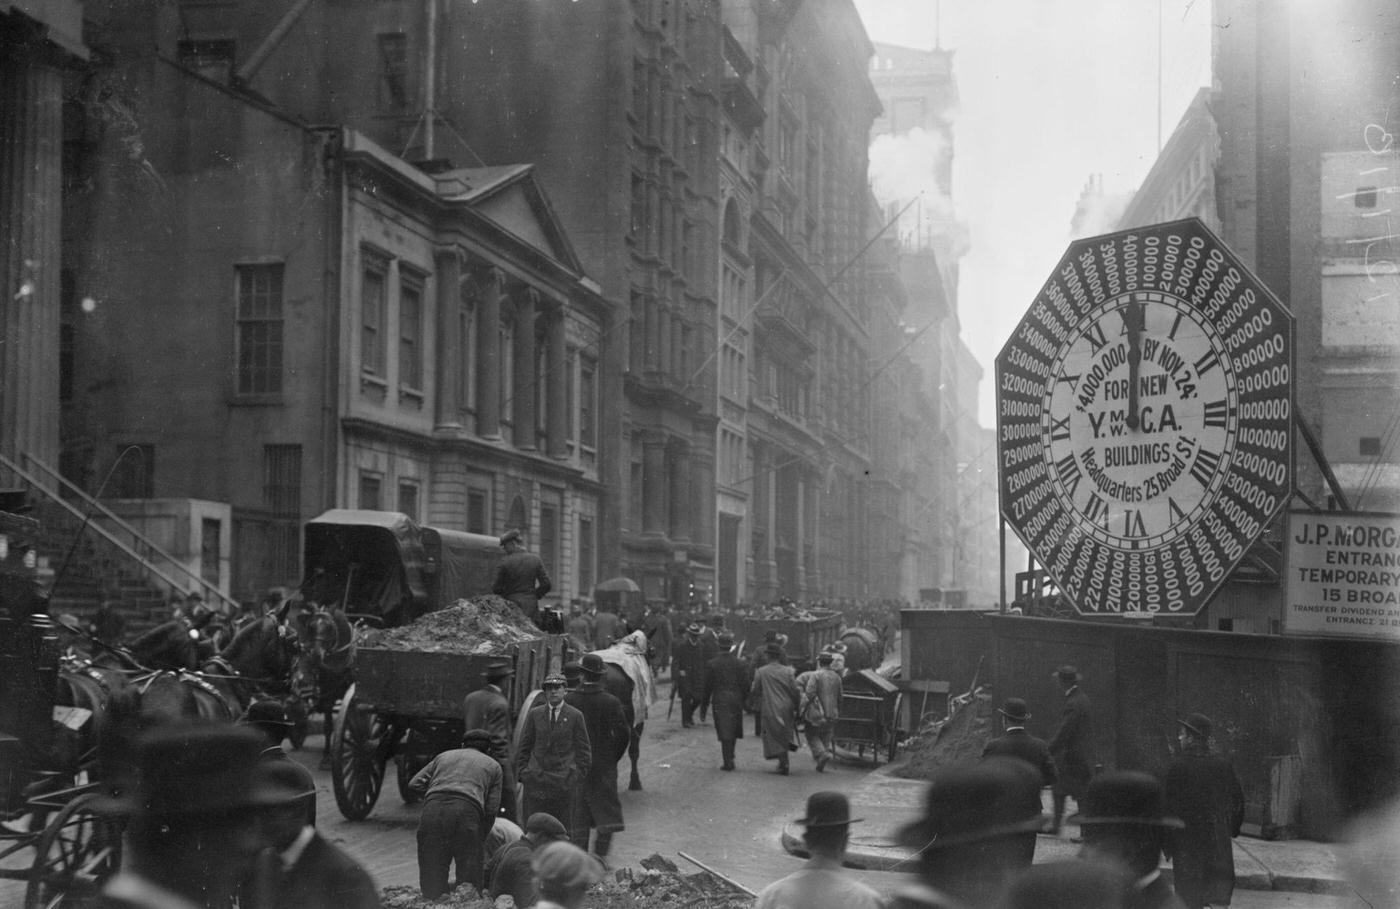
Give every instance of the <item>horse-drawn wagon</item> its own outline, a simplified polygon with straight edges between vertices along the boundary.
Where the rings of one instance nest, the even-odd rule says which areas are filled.
[[[799,672],[814,666],[817,655],[838,640],[843,618],[840,612],[821,609],[786,609],[777,606],[772,611],[746,615],[734,615],[728,619],[737,642],[742,642],[744,650],[751,653],[761,649],[771,633],[786,636],[785,650],[788,660]]]
[[[481,674],[489,662],[511,659],[516,672],[505,693],[515,714],[524,710],[546,674],[568,660],[566,637],[541,632],[516,612],[520,623],[512,633],[484,633],[479,622],[439,629],[418,639],[412,631],[472,610],[491,612],[493,605],[470,606],[489,594],[501,551],[495,537],[419,526],[402,513],[333,510],[308,523],[305,529],[305,579],[302,589],[307,602],[317,607],[311,618],[313,647],[322,668],[334,660],[350,682],[334,711],[334,725],[326,731],[334,795],[341,813],[351,821],[366,818],[376,804],[389,761],[394,760],[400,794],[409,802],[415,798],[406,785],[413,774],[439,752],[459,745],[463,727],[463,698],[486,682]],[[332,717],[323,681],[320,708]],[[499,609],[514,609],[498,599]]]

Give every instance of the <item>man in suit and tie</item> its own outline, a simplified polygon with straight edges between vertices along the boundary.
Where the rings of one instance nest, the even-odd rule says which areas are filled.
[[[468,694],[463,703],[465,729],[481,729],[491,734],[491,742],[487,753],[500,763],[503,774],[500,814],[512,822],[518,822],[516,782],[514,768],[509,759],[509,746],[512,730],[509,702],[505,693],[505,687],[514,671],[509,660],[502,659],[491,662],[482,673],[486,684]]]
[[[592,765],[592,750],[584,717],[578,709],[565,703],[565,680],[562,675],[552,674],[542,684],[544,703],[536,704],[527,715],[515,763],[516,777],[524,787],[521,814],[526,818],[540,811],[553,816],[568,829],[573,829],[573,790],[587,777]]]

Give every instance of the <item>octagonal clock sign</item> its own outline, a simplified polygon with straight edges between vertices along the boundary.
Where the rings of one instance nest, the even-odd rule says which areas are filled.
[[[1199,611],[1289,498],[1292,489],[1293,317],[1287,309],[1199,220],[1190,219],[1073,242],[996,359],[1000,500],[1003,515],[1081,614],[1156,613],[1190,615]]]

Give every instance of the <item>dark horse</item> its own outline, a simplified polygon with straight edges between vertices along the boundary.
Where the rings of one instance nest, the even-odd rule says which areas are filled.
[[[622,641],[605,651],[598,652],[605,662],[607,670],[603,678],[604,688],[621,702],[624,714],[631,732],[628,752],[631,768],[628,789],[634,791],[643,789],[638,771],[640,744],[646,717],[644,712],[639,721],[634,700],[636,684],[620,663],[613,660],[626,659],[634,672],[646,674],[640,678],[648,694],[642,699],[649,703],[652,684],[649,666],[651,654],[647,639],[643,632],[637,631],[625,636]]]
[[[296,670],[296,686],[309,697],[313,712],[320,712],[323,717],[324,741],[321,768],[329,768],[335,704],[346,692],[353,681],[353,668],[355,653],[355,629],[341,609],[319,608],[305,614],[308,642],[302,649]]]
[[[219,689],[235,706],[240,715],[253,700],[272,699],[284,703],[293,719],[304,713],[300,699],[293,697],[292,676],[301,647],[296,632],[285,620],[287,610],[285,604],[282,609],[247,622],[238,628],[229,644],[215,657],[201,667],[206,680]]]

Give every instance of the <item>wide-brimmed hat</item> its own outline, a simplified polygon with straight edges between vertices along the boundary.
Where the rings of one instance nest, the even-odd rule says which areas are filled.
[[[1026,702],[1022,699],[1016,698],[1009,698],[1004,701],[1002,708],[998,708],[998,713],[1009,720],[1023,722],[1029,719],[1030,715]]]
[[[516,529],[511,529],[502,534],[499,540],[499,545],[504,546],[508,543],[513,542],[519,542],[522,538],[522,534],[520,530]]]
[[[849,800],[843,793],[832,791],[820,791],[809,795],[805,816],[793,822],[810,828],[842,826],[861,821],[863,818],[851,818]]]
[[[695,635],[701,633],[702,628],[699,622],[692,622],[687,625],[684,633]]]
[[[260,760],[255,769],[256,777],[273,789],[282,792],[285,804],[312,799],[316,793],[314,782],[307,771],[293,760]]]
[[[268,725],[289,728],[294,725],[289,719],[285,706],[280,701],[265,699],[251,703],[242,717],[243,722],[249,724]]]
[[[1039,831],[1044,821],[1040,808],[1040,776],[1025,762],[1015,758],[994,757],[972,765],[954,765],[941,768],[934,773],[926,792],[924,817],[900,829],[897,835],[901,844],[922,849],[940,849],[1007,835]]]
[[[514,669],[509,660],[498,660],[489,663],[481,673],[484,678],[488,679],[494,679],[507,677],[514,674]]]
[[[162,726],[139,735],[134,744],[134,776],[129,789],[100,797],[93,803],[96,810],[113,814],[196,817],[235,814],[246,809],[286,804],[293,798],[285,789],[255,775],[259,755],[266,745],[263,735],[245,726],[221,724]]]
[[[1068,818],[1069,822],[1085,826],[1109,824],[1127,824],[1176,828],[1184,827],[1183,821],[1165,814],[1163,789],[1159,781],[1150,774],[1139,771],[1108,771],[1094,777],[1087,788],[1078,813]]]
[[[605,674],[607,670],[606,664],[598,654],[593,653],[584,654],[579,663],[582,673],[596,678]]]
[[[1079,670],[1074,665],[1066,664],[1058,667],[1053,674],[1056,679],[1063,683],[1076,682],[1080,680],[1081,676]]]
[[[1212,735],[1213,723],[1209,718],[1200,713],[1190,713],[1183,719],[1177,719],[1178,724],[1203,738],[1208,738]]]

